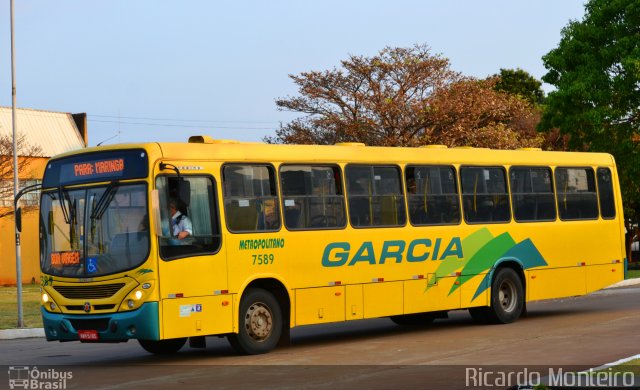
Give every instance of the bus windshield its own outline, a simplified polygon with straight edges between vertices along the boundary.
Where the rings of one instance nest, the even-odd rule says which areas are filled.
[[[44,273],[51,275],[74,277],[92,277],[113,274],[137,267],[145,261],[148,256],[150,239],[146,184],[120,184],[115,181],[98,187],[66,189],[62,187],[43,192],[41,206],[41,268]]]

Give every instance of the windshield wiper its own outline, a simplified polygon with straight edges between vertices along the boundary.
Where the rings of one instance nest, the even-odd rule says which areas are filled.
[[[100,198],[97,203],[96,207],[91,212],[90,219],[94,220],[95,219],[100,220],[107,209],[109,205],[115,196],[118,189],[119,185],[117,181],[111,181]]]
[[[70,210],[71,206],[72,207],[68,193],[66,190],[65,191],[61,185],[59,188],[58,186],[58,194],[64,220],[66,224],[70,224],[71,220],[70,219],[72,210]],[[67,207],[65,200],[69,201],[69,210]]]

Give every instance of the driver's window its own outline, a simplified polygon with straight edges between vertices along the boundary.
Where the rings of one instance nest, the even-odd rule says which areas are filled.
[[[290,230],[307,229],[332,229],[346,227],[345,203],[339,166],[301,165],[286,165],[281,168],[280,172],[285,226]]]
[[[216,252],[219,248],[221,243],[218,222],[213,179],[209,177],[188,176],[183,177],[164,176],[157,178],[156,182],[160,203],[161,226],[160,239],[160,254],[163,259],[171,259],[188,256],[210,254]]]

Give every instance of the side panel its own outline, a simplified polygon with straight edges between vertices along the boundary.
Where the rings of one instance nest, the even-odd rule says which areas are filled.
[[[296,297],[295,301],[296,308],[295,312],[297,325],[301,325],[343,321],[345,320],[345,287],[341,286],[329,287],[303,289],[299,289],[295,291]]]
[[[172,338],[209,335],[214,334],[222,334],[232,332],[232,316],[233,300],[231,295],[223,295],[219,296],[193,297],[188,298],[166,299],[162,301],[162,316],[163,338],[167,339]]]
[[[587,293],[601,289],[617,282],[624,278],[624,263],[613,263],[611,264],[593,265],[586,267],[586,287]]]
[[[539,269],[526,272],[528,284],[528,300],[532,301],[536,300],[567,297],[582,295],[586,294],[586,271],[587,267],[583,266],[549,269]]]
[[[460,308],[461,290],[459,288],[452,291],[452,287],[456,281],[456,277],[443,277],[436,280],[435,283],[430,283],[426,280],[413,280],[404,282],[404,313],[407,314],[431,311],[450,310]]]
[[[403,282],[383,282],[363,285],[364,301],[364,318],[370,318],[381,317],[398,314],[403,312]]]
[[[460,302],[461,301],[460,306],[464,308],[468,307],[487,306],[489,305],[490,295],[490,288],[491,280],[484,278],[488,273],[483,273],[473,278],[460,288],[461,294]]]

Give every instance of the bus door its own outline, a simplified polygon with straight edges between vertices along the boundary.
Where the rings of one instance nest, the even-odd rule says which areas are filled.
[[[182,175],[159,175],[155,180],[154,201],[154,209],[158,242],[160,291],[161,297],[161,338],[165,339],[169,338],[188,337],[232,332],[232,300],[228,292],[226,257],[221,249],[219,211],[216,187],[216,179],[210,175]]]

